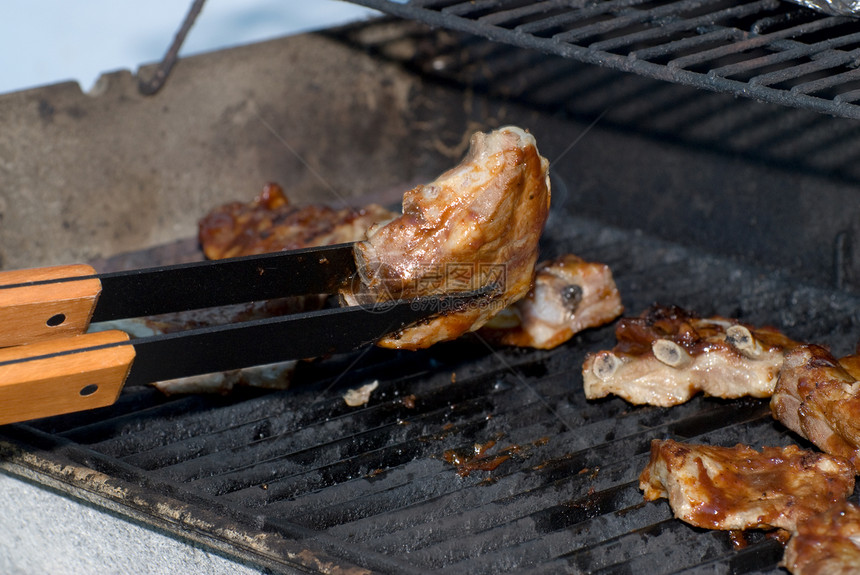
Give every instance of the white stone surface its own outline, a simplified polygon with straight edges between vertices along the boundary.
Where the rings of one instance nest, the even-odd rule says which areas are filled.
[[[8,474],[0,473],[0,573],[7,575],[45,574],[50,575],[89,575],[93,574],[118,575],[158,575],[172,573],[222,575],[257,575],[264,572],[200,547],[192,542],[180,540],[87,503],[81,502]]]

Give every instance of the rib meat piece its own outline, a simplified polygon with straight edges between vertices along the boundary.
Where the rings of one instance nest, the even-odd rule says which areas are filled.
[[[671,406],[687,401],[700,391],[707,395],[725,398],[735,398],[743,396],[768,397],[772,395],[785,352],[799,344],[770,327],[756,328],[738,321],[718,316],[701,318],[677,307],[654,306],[637,318],[626,318],[619,321],[616,330],[617,345],[611,350],[589,354],[584,361],[582,372],[586,397],[593,400],[613,393],[632,403]]]
[[[482,336],[498,344],[543,349],[551,349],[565,342],[584,329],[600,326],[616,319],[623,311],[623,306],[610,269],[606,264],[587,262],[571,253],[555,259],[542,262],[536,266],[534,283],[524,298],[518,301],[495,316],[479,331]]]
[[[850,459],[860,474],[860,382],[849,370],[855,371],[857,355],[838,360],[826,349],[816,345],[804,345],[798,347],[786,356],[771,403],[773,416],[790,429],[809,440],[825,452]]]
[[[291,205],[279,184],[269,183],[255,200],[249,203],[233,202],[215,209],[199,221],[199,240],[207,258],[214,259],[252,255],[357,241],[363,239],[366,231],[372,224],[392,219],[396,214],[376,204],[370,204],[361,208],[350,207],[338,209],[319,204],[300,206]]]
[[[723,530],[767,529],[776,528],[792,530],[800,523],[845,499],[854,489],[854,469],[846,459],[804,450],[795,445],[782,448],[766,447],[760,452],[748,446],[725,447],[685,444],[670,440],[652,440],[650,461],[638,479],[646,501],[666,497],[676,517],[698,527]]]
[[[505,307],[525,296],[531,285],[538,252],[538,243],[548,213],[550,198],[547,160],[539,155],[533,136],[518,127],[506,127],[490,133],[477,133],[472,136],[469,153],[459,165],[443,174],[433,182],[407,191],[403,198],[403,215],[383,225],[374,225],[368,230],[366,241],[357,243],[355,253],[361,282],[343,295],[349,304],[367,304],[394,299],[473,290],[493,283],[499,286],[499,293],[488,303],[441,315],[381,340],[378,344],[384,347],[412,349],[427,347],[437,342],[453,339],[478,328]]]
[[[820,514],[798,523],[786,548],[781,565],[795,575],[848,575],[860,573],[860,507],[853,503],[845,501]]]

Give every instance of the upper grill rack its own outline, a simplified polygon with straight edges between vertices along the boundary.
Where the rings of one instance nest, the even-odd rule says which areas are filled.
[[[350,0],[356,3],[404,18],[479,35],[490,39],[665,81],[848,118],[860,119],[860,27],[854,18],[827,15],[780,0],[468,0],[413,0],[407,4],[389,0]]]

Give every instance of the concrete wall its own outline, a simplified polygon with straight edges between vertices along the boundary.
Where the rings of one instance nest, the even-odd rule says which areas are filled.
[[[92,94],[83,94],[76,83],[67,83],[0,96],[0,268],[9,269],[83,261],[195,235],[197,220],[210,209],[229,200],[251,200],[267,181],[278,181],[296,201],[319,201],[338,204],[357,196],[373,195],[397,201],[403,190],[393,187],[415,177],[417,154],[404,150],[416,80],[395,65],[381,63],[322,36],[305,35],[184,59],[176,67],[165,88],[152,98],[137,94],[137,78],[127,71],[105,74]]]

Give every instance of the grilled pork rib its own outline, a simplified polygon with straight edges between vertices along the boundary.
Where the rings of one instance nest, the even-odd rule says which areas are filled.
[[[678,307],[653,306],[638,318],[626,318],[619,321],[616,330],[617,344],[612,350],[588,354],[582,370],[586,398],[593,399],[615,394],[632,403],[671,406],[685,402],[701,391],[708,395],[725,398],[735,398],[743,396],[768,397],[772,394],[785,352],[799,344],[772,328],[757,328],[723,317],[699,318]]]
[[[199,221],[199,240],[207,258],[214,259],[252,255],[357,241],[363,239],[366,231],[372,224],[393,218],[396,214],[376,204],[370,204],[361,208],[350,208],[336,209],[320,204],[297,206],[291,205],[279,184],[269,183],[255,200],[249,203],[233,202],[217,208]]]
[[[860,570],[860,507],[853,503],[845,501],[798,524],[786,548],[781,566],[785,567],[794,575],[856,575]]]
[[[652,440],[650,461],[638,479],[646,501],[666,497],[676,517],[698,527],[725,530],[765,529],[776,528],[792,530],[800,523],[845,499],[854,489],[854,469],[846,459],[804,450],[794,445],[782,448],[766,447],[760,452],[746,446],[725,447],[685,444],[670,440]]]
[[[571,253],[536,265],[534,281],[526,296],[495,316],[481,330],[481,336],[498,344],[549,349],[561,344],[583,329],[598,326],[614,320],[623,310],[621,299],[609,268],[605,264],[586,262]],[[200,242],[209,258],[247,255],[275,250],[299,248],[320,243],[358,241],[364,237],[370,222],[383,222],[393,220],[394,214],[376,205],[369,205],[362,209],[334,210],[324,206],[292,207],[278,184],[268,184],[256,199],[246,204],[235,202],[221,207],[208,214],[200,223]],[[294,311],[303,311],[302,303],[314,298],[289,298]]]
[[[815,345],[804,345],[798,347],[786,356],[771,403],[773,416],[791,430],[808,439],[825,452],[850,459],[860,474],[860,383],[856,374],[857,356],[851,356],[838,361],[825,348]]]
[[[477,329],[505,307],[525,296],[531,285],[538,253],[538,243],[549,210],[550,194],[547,160],[539,155],[533,136],[518,127],[507,127],[488,133],[477,133],[472,136],[469,153],[459,165],[443,174],[433,182],[407,191],[403,198],[403,215],[386,223],[372,226],[368,231],[366,241],[356,243],[356,259],[362,283],[343,295],[352,304],[472,290],[491,284],[501,288],[492,302],[436,317],[381,340],[378,344],[384,347],[414,349],[427,347]]]
[[[526,296],[490,319],[479,332],[482,336],[498,344],[541,349],[551,349],[563,343],[582,330],[603,325],[617,318],[623,311],[623,304],[609,268],[606,264],[587,262],[572,254],[567,254],[555,259],[542,262],[536,267],[534,283]]]

